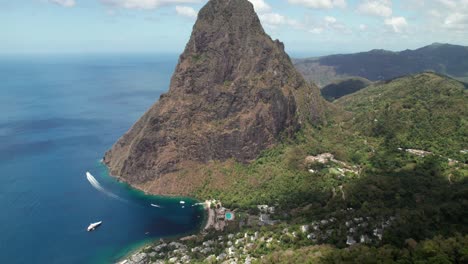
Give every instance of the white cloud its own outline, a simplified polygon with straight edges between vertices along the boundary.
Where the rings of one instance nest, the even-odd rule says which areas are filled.
[[[302,24],[298,21],[279,14],[277,13],[267,13],[263,14],[260,14],[259,17],[262,23],[263,24],[268,27],[274,28],[278,26],[285,25],[290,26],[296,28],[301,28]]]
[[[346,25],[341,22],[336,18],[331,16],[325,16],[322,20],[316,21],[308,21],[310,22],[306,24],[308,25],[302,27],[307,30],[310,33],[316,34],[320,34],[328,32],[338,32],[342,33],[347,34],[351,33],[351,31]]]
[[[368,27],[366,26],[368,25],[362,24],[359,25],[359,30],[363,31],[367,30]]]
[[[301,5],[309,8],[324,9],[330,9],[336,7],[341,8],[345,8],[346,6],[346,1],[344,0],[288,0],[289,3],[294,4]]]
[[[175,9],[176,9],[176,13],[179,15],[191,18],[196,18],[197,16],[197,11],[195,11],[192,7],[184,6],[176,6]]]
[[[438,0],[438,2],[441,7],[433,6],[433,10],[429,14],[434,18],[433,25],[441,25],[441,30],[445,30],[468,31],[468,0]]]
[[[310,33],[317,34],[321,34],[324,30],[324,29],[320,27],[315,27],[317,28],[313,28],[309,30]]]
[[[324,22],[325,22],[321,27],[321,28],[325,28],[330,30],[337,31],[339,32],[348,34],[352,32],[346,25],[341,22],[338,21],[335,17],[329,16],[325,16],[324,18]]]
[[[438,18],[442,16],[440,12],[438,10],[432,9],[433,10],[429,10],[428,13],[429,15],[433,17]]]
[[[271,7],[263,0],[249,0],[253,5],[256,12],[259,13],[267,12],[271,10]]]
[[[333,0],[332,2],[335,7],[341,8],[345,8],[347,5],[345,0]]]
[[[410,9],[413,9],[424,8],[425,5],[427,0],[407,0],[403,3],[402,7]]]
[[[65,7],[72,7],[76,5],[75,1],[73,0],[49,0],[49,2],[55,4]]]
[[[384,20],[385,25],[390,26],[395,33],[400,33],[404,31],[408,25],[408,24],[405,18],[403,17],[392,17]]]
[[[392,14],[392,4],[391,0],[364,0],[358,7],[358,11],[363,14],[377,16],[386,17],[390,17]]]
[[[457,2],[452,0],[438,0],[438,2],[439,2],[444,5],[444,6],[452,9],[457,7]]]
[[[330,16],[326,16],[324,19],[326,22],[332,24],[336,22],[337,21],[336,18]]]
[[[448,30],[463,31],[468,31],[468,0],[435,0],[437,1],[426,2],[427,10],[425,20],[426,18],[426,27],[428,32],[438,32],[442,34]]]
[[[160,6],[164,5],[177,4],[198,3],[202,2],[199,0],[100,0],[103,4],[110,5],[110,6],[123,8],[130,9],[143,9],[147,10],[154,9]]]
[[[454,13],[447,16],[447,17],[444,21],[443,27],[450,29],[461,30],[468,30],[468,15],[465,13]]]
[[[286,24],[286,17],[285,17],[282,15],[275,13],[266,13],[268,14],[264,14],[260,15],[260,17],[261,21],[269,25],[275,25]]]

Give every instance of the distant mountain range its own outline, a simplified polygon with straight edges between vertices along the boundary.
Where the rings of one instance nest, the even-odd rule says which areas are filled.
[[[410,74],[418,73],[426,71],[432,71],[450,76],[462,81],[468,81],[468,47],[449,44],[433,43],[433,44],[414,50],[406,50],[398,52],[394,52],[385,50],[374,50],[351,54],[341,54],[325,56],[316,58],[296,59],[294,62],[296,68],[302,73],[306,80],[313,82],[322,87],[342,79],[346,79],[352,77],[361,77],[373,81],[386,80]]]

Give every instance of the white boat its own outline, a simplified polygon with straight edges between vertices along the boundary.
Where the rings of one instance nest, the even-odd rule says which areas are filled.
[[[161,206],[156,204],[151,203],[151,206],[159,208],[161,208]]]
[[[185,204],[185,201],[180,201],[180,204]]]
[[[92,223],[88,226],[87,231],[90,232],[88,231],[93,231],[99,226],[102,224],[102,221],[97,222],[93,223]]]

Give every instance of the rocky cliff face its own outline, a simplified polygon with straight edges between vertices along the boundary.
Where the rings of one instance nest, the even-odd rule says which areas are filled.
[[[183,188],[184,182],[175,173],[185,164],[201,164],[216,160],[223,161],[231,158],[241,162],[253,160],[261,151],[274,145],[283,136],[291,136],[304,122],[316,122],[320,120],[322,113],[321,101],[318,88],[308,85],[293,66],[281,42],[272,40],[264,31],[251,3],[246,0],[210,0],[200,11],[189,40],[172,77],[169,92],[162,96],[105,155],[104,161],[110,169],[110,173],[117,176],[135,186],[153,193],[166,194],[187,194],[191,191]]]

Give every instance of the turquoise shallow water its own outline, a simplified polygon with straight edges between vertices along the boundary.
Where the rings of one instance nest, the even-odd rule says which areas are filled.
[[[0,205],[2,209],[0,216],[0,263],[109,263],[137,245],[162,237],[181,235],[198,230],[203,220],[203,210],[198,206],[192,206],[196,201],[186,198],[171,198],[148,196],[108,176],[106,167],[98,162],[105,152],[169,86],[170,77],[177,61],[177,55],[69,55],[65,56],[0,56]],[[91,222],[100,221],[104,223],[94,232],[86,232],[86,228]],[[88,170],[99,184],[92,185],[85,175]],[[185,208],[178,202],[182,199],[186,201]]]

